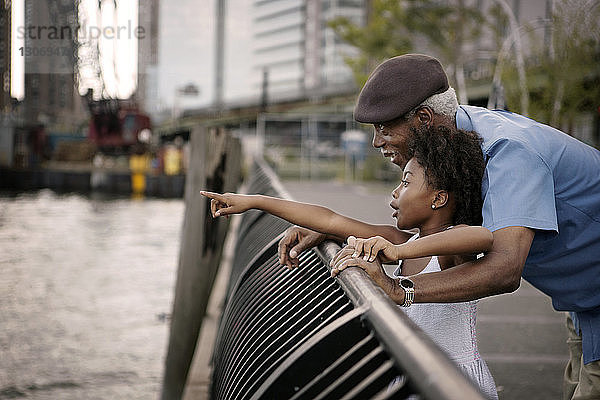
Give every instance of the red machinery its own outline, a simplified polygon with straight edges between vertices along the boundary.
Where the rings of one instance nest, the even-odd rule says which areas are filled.
[[[142,130],[151,130],[151,122],[149,116],[141,112],[136,108],[124,106],[120,101],[113,99],[106,100],[94,101],[89,103],[91,115],[89,126],[88,139],[95,144],[101,149],[110,151],[115,150],[120,148],[124,150],[135,144],[139,143],[139,135]]]

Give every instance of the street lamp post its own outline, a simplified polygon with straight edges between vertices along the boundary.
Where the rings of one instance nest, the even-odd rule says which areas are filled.
[[[175,119],[179,117],[180,111],[180,106],[179,102],[182,97],[195,97],[199,96],[200,92],[198,87],[192,83],[189,83],[180,87],[176,87],[174,95],[174,99],[171,118]]]

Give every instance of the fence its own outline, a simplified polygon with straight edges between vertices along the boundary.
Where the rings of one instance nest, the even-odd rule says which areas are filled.
[[[402,398],[421,399],[483,399],[478,390],[419,328],[415,326],[368,276],[360,269],[351,267],[332,279],[327,266],[340,247],[330,241],[300,256],[300,268],[292,270],[279,266],[277,255],[277,242],[288,223],[263,212],[253,211],[245,214],[240,226],[225,310],[222,317],[213,356],[212,399],[388,399]],[[256,162],[248,192],[288,197],[268,167],[262,162]]]

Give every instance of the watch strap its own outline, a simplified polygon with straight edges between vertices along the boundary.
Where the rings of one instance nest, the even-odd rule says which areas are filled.
[[[400,305],[403,307],[407,307],[411,306],[414,300],[414,284],[411,279],[405,278],[401,278],[399,281],[399,285],[403,290],[405,294],[404,300],[403,304]]]

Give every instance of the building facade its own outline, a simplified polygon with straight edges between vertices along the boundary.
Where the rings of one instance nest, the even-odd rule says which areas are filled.
[[[22,106],[22,114],[29,123],[42,125],[64,131],[73,131],[86,116],[82,101],[77,89],[75,80],[76,72],[77,27],[78,15],[77,2],[67,2],[59,0],[50,0],[42,2],[35,0],[25,0],[25,26],[18,32],[24,36],[25,78],[25,96]]]
[[[159,51],[159,0],[145,0],[139,2],[138,15],[138,23],[140,27],[144,29],[144,35],[138,40],[138,84],[135,96],[140,109],[150,113],[158,111],[158,63],[159,59],[158,55]]]
[[[252,24],[253,28],[253,84],[255,88],[265,87],[269,92],[269,97],[302,95],[308,92],[317,92],[344,86],[353,85],[351,70],[346,66],[343,59],[345,54],[354,54],[355,50],[335,37],[333,32],[326,23],[334,17],[345,16],[360,24],[365,15],[365,0],[255,0],[253,4]]]
[[[9,112],[11,108],[11,0],[2,0],[0,3],[0,115]]]

